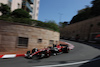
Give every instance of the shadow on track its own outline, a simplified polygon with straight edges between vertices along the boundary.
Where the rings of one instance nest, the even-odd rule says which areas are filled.
[[[91,60],[91,62],[89,62],[85,63],[78,67],[100,67],[100,55],[96,57]],[[92,60],[96,59],[99,58],[98,60],[92,61]]]

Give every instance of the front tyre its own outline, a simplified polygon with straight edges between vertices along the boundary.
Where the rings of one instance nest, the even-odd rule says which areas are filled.
[[[25,58],[31,59],[30,58],[30,51],[27,51],[26,56],[25,54]]]
[[[63,53],[69,53],[69,48],[65,47],[67,48],[64,48],[62,49]]]
[[[54,56],[58,55],[56,54],[58,53],[53,53]]]
[[[70,50],[69,49],[68,47],[66,53],[69,53]]]

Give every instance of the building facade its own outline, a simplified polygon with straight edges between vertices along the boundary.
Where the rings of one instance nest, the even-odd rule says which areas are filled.
[[[52,46],[54,44],[58,44],[59,42],[59,38],[60,34],[57,32],[45,29],[38,27],[37,27],[26,25],[16,23],[12,23],[3,21],[0,20],[0,52],[9,51],[17,51],[21,50],[19,51],[26,50],[30,50],[34,48],[38,48],[40,49],[45,47]]]
[[[98,34],[100,34],[100,24],[99,26],[100,22],[100,16],[92,18],[86,20],[74,23],[69,25],[64,28],[61,28],[60,32],[61,30],[61,38],[65,38],[68,39],[66,38],[71,39],[75,40],[75,39],[78,35],[80,40],[85,40],[94,41],[95,36]]]
[[[16,9],[21,9],[19,8],[26,10],[28,13],[29,11],[29,14],[33,17],[31,18],[37,20],[38,19],[39,7],[40,0],[0,0],[0,3],[7,4],[11,9],[11,11],[14,11]]]

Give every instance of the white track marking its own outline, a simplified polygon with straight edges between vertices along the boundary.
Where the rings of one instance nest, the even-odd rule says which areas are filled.
[[[9,55],[5,55],[1,58],[12,58],[16,57],[16,54],[7,54]]]
[[[71,65],[80,64],[88,62],[88,59],[87,61],[83,61],[79,62],[71,63],[64,64],[52,65],[40,66],[32,66],[35,67],[53,67],[64,66]]]
[[[100,59],[100,58],[95,58],[97,59],[83,61],[71,63],[62,64],[52,65],[40,66],[31,66],[34,67],[55,67],[64,66],[73,65],[85,63],[95,61]]]

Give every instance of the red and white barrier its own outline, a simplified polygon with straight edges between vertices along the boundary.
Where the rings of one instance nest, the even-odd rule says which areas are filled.
[[[18,57],[25,56],[25,54],[7,54],[5,55],[0,55],[0,58],[13,58]]]

